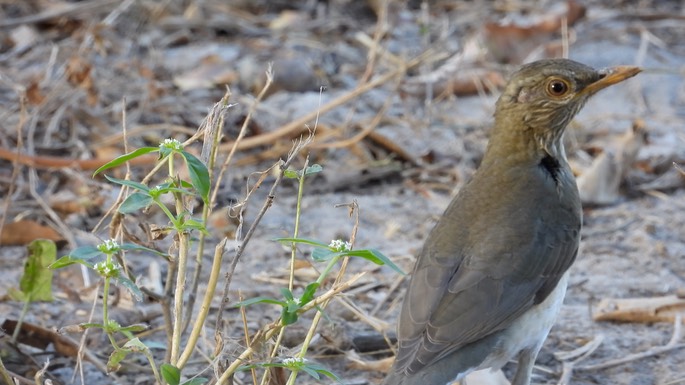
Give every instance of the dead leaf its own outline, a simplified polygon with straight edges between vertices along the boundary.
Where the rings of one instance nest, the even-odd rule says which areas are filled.
[[[482,91],[494,91],[503,86],[505,81],[501,73],[482,67],[486,57],[486,52],[481,34],[477,34],[467,39],[462,50],[448,58],[445,62],[433,71],[407,79],[402,86],[402,92],[412,95],[424,97],[429,84],[431,91],[435,97],[443,97],[450,94],[461,96],[477,94]]]
[[[42,104],[45,99],[45,95],[43,93],[40,89],[38,82],[34,80],[29,85],[26,89],[25,94],[28,102],[33,105],[38,105]]]
[[[491,56],[501,63],[523,63],[533,51],[542,45],[549,43],[560,32],[564,19],[570,27],[584,17],[586,12],[586,7],[573,0],[567,2],[566,12],[562,14],[549,15],[531,26],[523,26],[512,24],[503,25],[495,23],[486,23],[483,32],[483,38]]]
[[[346,352],[345,356],[348,361],[347,367],[353,369],[358,370],[380,372],[385,373],[389,372],[394,362],[394,357],[389,357],[377,360],[370,360],[360,357],[358,353],[354,349]]]
[[[79,191],[79,193],[83,195],[78,196],[73,192],[65,190],[51,196],[48,201],[51,208],[62,214],[87,214],[89,211],[102,206],[106,197],[96,194],[89,194],[88,191]]]
[[[18,342],[43,350],[47,348],[51,342],[56,352],[68,357],[77,357],[80,344],[67,336],[61,335],[53,331],[31,323],[23,322],[20,327],[21,329],[18,335]],[[83,358],[92,363],[105,373],[107,367],[96,357],[85,348]],[[17,325],[17,320],[6,319],[1,326],[8,334],[12,334]]]
[[[98,93],[92,77],[92,66],[79,56],[73,56],[69,61],[67,65],[66,72],[67,79],[69,83],[86,91],[87,96],[86,101],[89,106],[96,106],[98,99]]]
[[[685,174],[682,173],[682,171],[675,168],[669,168],[666,172],[660,175],[655,179],[651,181],[638,185],[637,188],[638,190],[647,192],[657,190],[655,191],[660,191],[679,188],[685,185]]]
[[[32,220],[21,220],[14,222],[6,223],[2,229],[2,234],[0,234],[0,246],[13,246],[26,245],[37,239],[48,239],[56,242],[65,240],[62,236],[50,227],[42,225]]]
[[[680,314],[685,320],[685,298],[681,298],[676,295],[668,295],[670,296],[650,297],[646,298],[606,299],[601,300],[593,316],[594,321],[635,322],[645,323],[658,322],[674,322],[676,314]]]
[[[79,86],[83,83],[87,81],[90,76],[91,70],[92,69],[90,64],[85,62],[85,60],[78,56],[73,56],[69,61],[66,68],[66,73],[67,79],[71,84],[75,86]]]
[[[269,28],[273,30],[281,30],[293,26],[300,24],[308,19],[307,15],[305,13],[291,10],[284,10],[274,19],[269,23]]]
[[[212,88],[218,85],[229,84],[237,81],[237,74],[231,67],[229,63],[224,61],[216,55],[211,55],[202,59],[200,63],[192,69],[180,75],[175,76],[173,79],[174,84],[180,89],[185,91],[195,89]]]
[[[231,238],[235,236],[235,232],[240,224],[240,207],[230,205],[213,211],[209,218],[210,227],[209,228],[218,235],[225,236]]]
[[[646,133],[643,121],[637,120],[630,131],[608,146],[592,163],[590,167],[577,178],[577,183],[580,194],[581,201],[586,204],[607,205],[616,202],[620,197],[619,189],[627,173],[635,161],[636,155],[646,141]]]

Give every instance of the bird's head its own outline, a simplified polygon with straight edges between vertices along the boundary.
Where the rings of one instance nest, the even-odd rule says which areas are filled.
[[[551,59],[538,61],[525,65],[512,75],[496,105],[495,118],[496,130],[519,130],[531,133],[543,148],[559,146],[561,137],[565,128],[590,97],[600,90],[634,76],[641,71],[639,67],[621,66],[598,70],[568,59]]]

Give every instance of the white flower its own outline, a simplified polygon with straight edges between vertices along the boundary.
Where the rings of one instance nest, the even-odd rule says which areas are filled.
[[[329,247],[333,249],[337,252],[341,252],[348,251],[352,248],[350,242],[343,241],[339,239],[335,239],[337,240],[332,240],[329,245]]]
[[[307,360],[306,358],[296,357],[288,357],[290,358],[286,358],[282,361],[284,365],[289,366],[293,366],[297,364],[302,364],[308,361]]]
[[[161,148],[159,149],[166,148],[173,150],[181,151],[183,148],[182,144],[178,140],[169,138],[168,138],[161,142],[159,146]]]
[[[119,248],[118,244],[115,240],[111,239],[110,239],[105,241],[101,244],[97,246],[98,250],[99,250],[104,253],[109,254],[116,252]]]
[[[93,267],[95,271],[97,271],[101,276],[106,277],[113,277],[117,275],[121,267],[118,263],[114,262],[108,262],[104,261],[102,262],[96,263]]]

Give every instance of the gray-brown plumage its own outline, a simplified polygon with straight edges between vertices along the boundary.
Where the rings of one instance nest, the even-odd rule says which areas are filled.
[[[573,262],[578,250],[582,216],[578,190],[563,148],[562,137],[566,126],[589,98],[599,90],[633,76],[641,70],[635,67],[617,67],[600,71],[570,60],[556,59],[535,62],[524,66],[512,76],[496,104],[495,123],[488,146],[480,167],[451,203],[427,239],[417,261],[400,315],[398,336],[399,344],[395,363],[384,385],[443,385],[474,370],[488,368],[499,369],[511,358],[518,358],[519,364],[512,385],[528,385],[536,356],[554,321],[566,290],[567,270]]]

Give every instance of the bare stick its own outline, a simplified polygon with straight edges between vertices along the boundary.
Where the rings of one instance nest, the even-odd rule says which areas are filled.
[[[228,292],[235,269],[238,263],[262,218],[266,212],[271,206],[275,197],[275,193],[282,180],[285,171],[295,158],[311,141],[313,137],[311,133],[306,139],[298,141],[294,146],[286,161],[281,161],[279,165],[280,171],[277,176],[262,207],[256,217],[254,221],[240,244],[225,276],[225,284],[221,302],[220,302],[216,326],[217,331],[221,329],[222,315],[228,300]]]
[[[682,315],[676,315],[674,322],[674,332],[669,342],[665,345],[651,348],[643,352],[631,354],[621,358],[610,360],[597,364],[577,367],[576,370],[586,371],[599,370],[621,365],[626,363],[638,360],[665,353],[676,349],[685,348],[685,343],[677,343],[680,339],[680,334],[682,327]]]

